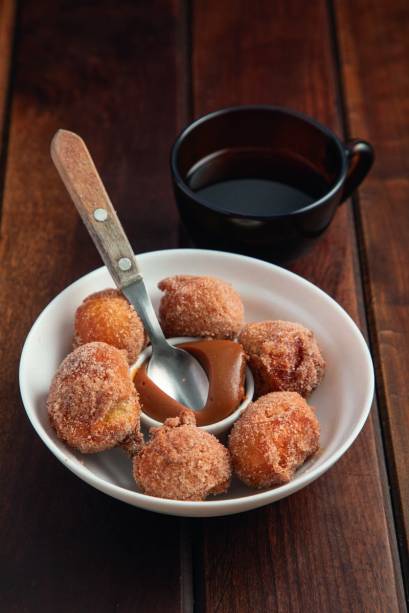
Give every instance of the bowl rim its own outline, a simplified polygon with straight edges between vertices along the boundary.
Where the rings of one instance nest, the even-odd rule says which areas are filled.
[[[25,411],[33,427],[43,442],[62,464],[78,476],[99,490],[108,493],[121,500],[131,499],[145,502],[142,508],[178,514],[173,512],[180,509],[182,515],[190,511],[210,511],[208,516],[229,506],[229,513],[237,511],[247,503],[252,503],[251,508],[272,502],[276,498],[275,494],[280,494],[280,498],[295,492],[319,477],[336,463],[352,444],[363,427],[369,414],[374,394],[374,371],[369,349],[361,332],[349,314],[329,295],[309,281],[292,272],[270,263],[247,256],[227,252],[199,249],[168,249],[145,252],[143,255],[148,257],[158,253],[169,255],[182,252],[187,256],[195,254],[223,257],[229,256],[251,262],[255,262],[266,270],[273,268],[280,274],[290,277],[308,288],[330,303],[341,316],[347,320],[362,350],[369,381],[359,418],[344,442],[330,457],[321,464],[300,475],[286,484],[256,493],[229,499],[197,501],[184,501],[151,496],[111,483],[96,475],[76,459],[68,456],[62,451],[47,433],[31,406],[23,377],[31,337],[40,318],[46,317],[56,301],[62,299],[66,293],[89,277],[107,268],[102,266],[87,273],[66,287],[50,301],[35,320],[24,342],[19,365],[19,388]],[[155,503],[162,509],[151,509]]]

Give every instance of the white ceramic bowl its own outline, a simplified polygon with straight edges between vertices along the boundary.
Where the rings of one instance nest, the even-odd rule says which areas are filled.
[[[222,420],[206,426],[201,426],[202,429],[216,436],[220,436],[229,430],[240,415],[252,400],[254,392],[254,381],[253,376],[249,368],[246,369],[245,390],[245,398],[237,409],[233,413]],[[131,369],[133,376],[138,368],[150,357],[153,348],[149,345],[138,357]],[[154,427],[159,427],[163,424],[142,411],[141,414],[141,424],[147,429]],[[191,337],[177,337],[168,339],[169,343],[173,345],[177,345],[186,342],[191,342],[203,339]]]
[[[374,380],[372,363],[368,349],[360,331],[345,311],[331,298],[309,282],[279,267],[254,259],[228,253],[193,250],[171,250],[147,253],[137,256],[155,306],[159,303],[160,293],[156,285],[161,278],[178,274],[213,275],[230,281],[243,298],[247,321],[281,319],[299,322],[314,331],[327,363],[327,371],[323,382],[311,397],[310,402],[314,406],[321,425],[321,451],[298,470],[293,480],[286,485],[260,491],[251,490],[235,479],[228,493],[202,502],[178,501],[157,498],[142,494],[133,481],[130,461],[124,453],[118,449],[92,455],[83,455],[72,450],[59,441],[49,423],[45,403],[50,382],[58,366],[71,347],[75,309],[89,293],[114,285],[105,267],[95,270],[66,288],[43,311],[34,324],[26,340],[22,353],[20,367],[20,390],[27,414],[36,432],[54,455],[69,469],[86,482],[109,495],[138,507],[162,513],[184,516],[215,516],[237,513],[265,505],[294,493],[320,476],[338,460],[354,441],[366,421],[373,396]]]

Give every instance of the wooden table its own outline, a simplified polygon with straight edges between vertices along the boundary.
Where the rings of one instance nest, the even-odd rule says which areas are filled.
[[[134,2],[38,0],[0,0],[0,189],[1,193],[0,280],[0,531],[0,610],[9,612],[174,612],[178,611],[235,612],[384,612],[405,610],[404,584],[408,594],[409,474],[409,219],[408,204],[409,174],[409,6],[407,0],[257,0],[253,2],[234,0],[159,0]],[[217,108],[244,103],[282,104],[312,115],[344,137],[359,136],[375,144],[377,164],[353,201],[340,207],[329,231],[308,254],[289,266],[333,296],[367,332],[377,371],[377,401],[361,436],[335,467],[309,487],[276,504],[237,516],[204,520],[185,520],[139,511],[97,492],[69,473],[45,448],[26,419],[19,395],[17,373],[21,346],[34,319],[55,294],[80,276],[101,263],[49,159],[49,142],[59,126],[80,132],[86,140],[137,252],[178,246],[178,219],[171,192],[168,163],[169,149],[178,131],[192,118]]]

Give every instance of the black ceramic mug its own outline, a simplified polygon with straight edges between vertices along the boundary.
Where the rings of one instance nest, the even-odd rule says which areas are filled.
[[[171,153],[171,170],[175,195],[181,218],[194,244],[198,247],[231,251],[255,256],[272,261],[281,261],[298,254],[311,244],[329,225],[339,204],[343,202],[363,180],[373,163],[374,155],[371,145],[361,140],[351,140],[344,145],[332,131],[305,115],[282,108],[269,106],[243,106],[219,110],[198,119],[183,130],[176,140]]]

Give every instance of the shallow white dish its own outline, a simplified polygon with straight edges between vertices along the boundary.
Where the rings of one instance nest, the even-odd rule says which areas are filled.
[[[245,389],[245,397],[238,408],[231,414],[222,420],[206,426],[201,426],[202,429],[216,436],[220,436],[231,429],[233,424],[253,399],[254,389],[254,381],[253,376],[248,366],[246,370]],[[136,361],[131,368],[131,376],[134,377],[136,371],[151,355],[152,347],[148,346],[138,357]],[[148,429],[152,427],[159,427],[163,424],[142,411],[141,414],[141,425]],[[178,345],[184,342],[190,342],[201,339],[190,337],[175,337],[167,340],[172,345]]]
[[[187,250],[178,249],[147,253],[137,256],[153,301],[157,307],[161,294],[156,285],[160,279],[177,274],[214,275],[229,281],[241,295],[245,306],[247,322],[269,319],[281,319],[299,322],[314,331],[327,363],[327,372],[323,382],[310,399],[321,424],[321,451],[301,468],[290,483],[276,488],[259,491],[250,490],[235,479],[228,493],[202,502],[177,501],[150,497],[139,492],[133,480],[129,458],[119,449],[92,455],[84,455],[72,451],[58,440],[48,421],[45,403],[50,382],[59,364],[70,350],[73,332],[73,319],[76,308],[88,294],[114,285],[105,267],[89,273],[65,289],[41,313],[27,337],[22,353],[20,365],[20,390],[27,414],[36,432],[54,455],[69,469],[86,482],[109,495],[135,506],[162,513],[183,516],[213,516],[233,514],[262,506],[285,497],[306,486],[330,468],[352,444],[366,421],[373,397],[374,381],[372,362],[367,346],[358,328],[344,310],[326,294],[304,279],[281,268],[252,258],[226,253],[191,249]]]

